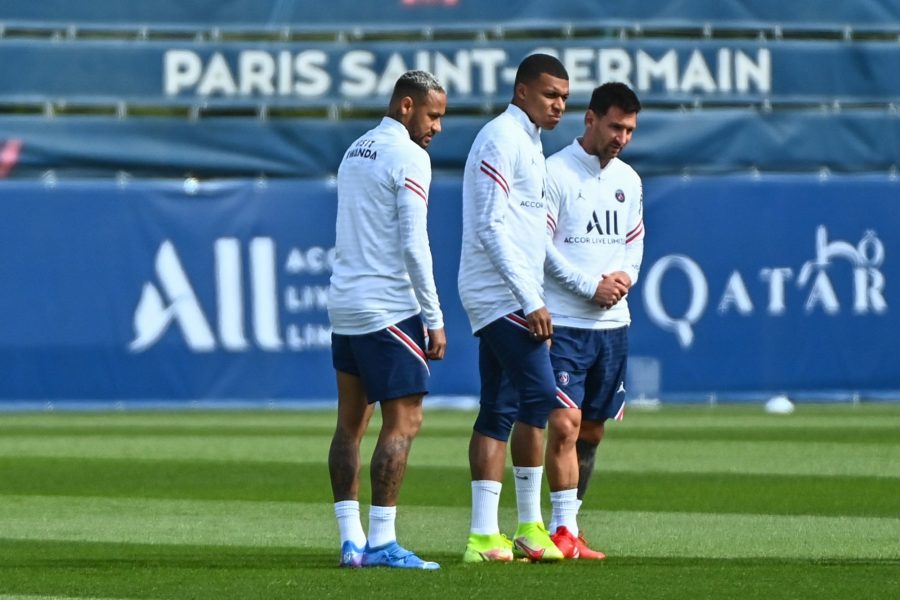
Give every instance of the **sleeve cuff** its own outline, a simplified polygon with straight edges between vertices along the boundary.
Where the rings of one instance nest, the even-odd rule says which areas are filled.
[[[581,294],[584,298],[589,299],[593,298],[595,293],[597,289],[597,282],[593,281],[588,278],[582,278],[582,279],[578,287]]]
[[[535,299],[527,300],[522,303],[522,306],[524,314],[527,315],[545,306],[543,299],[539,298]]]
[[[442,315],[438,314],[429,318],[423,318],[423,322],[425,326],[428,330],[435,330],[444,328],[444,323]]]

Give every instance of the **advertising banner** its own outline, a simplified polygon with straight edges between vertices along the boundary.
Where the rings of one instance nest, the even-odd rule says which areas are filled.
[[[889,349],[900,326],[898,264],[892,250],[900,247],[900,219],[893,207],[900,196],[900,181],[883,178],[850,177],[815,180],[773,176],[761,179],[748,178],[652,179],[646,183],[646,254],[637,293],[641,302],[633,301],[633,352],[658,359],[662,390],[669,393],[681,392],[738,393],[764,390],[795,392],[815,390],[867,391],[900,389],[900,368]]]
[[[335,392],[325,300],[334,242],[335,188],[328,181],[160,182],[3,183],[0,187],[0,359],[0,402],[254,402],[333,401]],[[641,276],[629,299],[633,315],[631,352],[636,364],[656,365],[662,399],[784,392],[836,392],[883,393],[900,390],[900,370],[891,352],[899,326],[900,268],[893,250],[900,248],[899,181],[886,177],[649,178],[645,182],[646,251]],[[447,359],[433,368],[435,395],[478,395],[477,347],[455,291],[461,229],[460,179],[440,177],[432,185],[429,222],[437,285],[444,309],[449,341]]]
[[[511,96],[516,67],[525,56],[538,50],[558,56],[569,72],[573,102],[584,107],[594,86],[610,80],[627,82],[646,102],[673,103],[685,102],[728,103],[762,100],[804,102],[888,102],[900,97],[900,54],[890,42],[784,41],[584,38],[568,39],[421,41],[411,44],[390,41],[261,43],[104,40],[55,41],[28,39],[0,39],[0,59],[8,74],[0,83],[0,98],[14,101],[66,99],[71,102],[124,101],[139,104],[197,104],[243,105],[264,103],[279,106],[384,106],[399,75],[412,68],[433,72],[446,87],[452,107],[470,107],[505,104]]]

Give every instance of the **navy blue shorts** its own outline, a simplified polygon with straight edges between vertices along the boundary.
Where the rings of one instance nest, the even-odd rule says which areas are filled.
[[[519,421],[535,427],[545,428],[551,410],[555,407],[556,388],[547,345],[545,341],[536,341],[530,336],[524,316],[520,313],[512,313],[494,321],[477,332],[480,341],[479,352],[479,368],[481,379],[481,407],[474,428],[478,433],[503,441],[507,441],[514,422]]]
[[[332,349],[333,365],[336,370],[360,377],[367,394],[369,404],[411,395],[423,395],[428,393],[427,386],[430,372],[425,351],[425,330],[419,314],[393,325],[372,333],[357,335],[332,334]]]
[[[581,408],[583,419],[602,422],[608,419],[621,420],[624,412],[626,390],[624,385],[626,374],[628,346],[628,327],[596,330],[556,326],[554,330],[553,342],[550,353],[558,390],[556,408]]]

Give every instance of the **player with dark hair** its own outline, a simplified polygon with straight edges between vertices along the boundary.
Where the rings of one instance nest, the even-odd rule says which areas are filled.
[[[622,419],[625,400],[625,379],[630,319],[627,294],[637,280],[642,260],[644,235],[641,180],[637,173],[618,157],[633,135],[641,105],[635,93],[623,83],[607,83],[595,89],[584,118],[584,135],[547,159],[548,233],[551,239],[546,261],[546,298],[554,323],[554,338],[550,353],[557,384],[557,405],[550,415],[546,462],[553,511],[550,526],[554,541],[567,558],[602,559],[605,555],[589,548],[578,526],[576,517],[593,470],[596,451],[608,419]]]
[[[474,425],[469,452],[472,481],[472,524],[464,556],[464,562],[506,561],[513,560],[513,546],[531,560],[559,560],[563,558],[543,525],[540,507],[544,430],[556,393],[547,342],[554,330],[542,295],[547,208],[544,196],[545,167],[540,136],[541,129],[553,129],[561,120],[569,91],[568,76],[562,64],[552,56],[537,53],[524,59],[518,69],[512,101],[505,111],[482,128],[471,147],[465,168],[463,190],[463,235],[459,279],[460,296],[474,332],[479,339],[479,367],[481,382],[480,412]],[[499,532],[498,505],[510,433],[519,522],[513,543]],[[513,393],[500,393],[507,386]]]
[[[342,546],[340,564],[347,567],[370,566],[437,569],[439,564],[424,560],[397,544],[395,531],[396,503],[406,468],[409,451],[422,421],[422,404],[430,374],[428,360],[442,360],[446,345],[443,320],[433,277],[432,260],[426,225],[431,165],[426,149],[441,127],[441,119],[446,109],[446,92],[431,74],[412,70],[399,78],[382,123],[356,140],[346,152],[338,171],[337,192],[336,255],[328,296],[328,310],[333,329],[332,344],[333,363],[337,373],[338,401],[337,425],[329,453],[329,468]],[[368,539],[362,529],[358,498],[361,442],[376,403],[381,403],[382,426],[371,461],[372,504],[369,514]]]
[[[528,85],[532,84],[546,75],[552,78],[568,81],[568,74],[564,66],[556,57],[545,54],[538,53],[532,54],[523,59],[519,66],[515,77],[514,85],[517,89],[520,84]],[[517,90],[511,103],[517,105],[518,90]],[[555,124],[544,128],[551,129],[555,128]],[[561,112],[565,112],[563,107]]]

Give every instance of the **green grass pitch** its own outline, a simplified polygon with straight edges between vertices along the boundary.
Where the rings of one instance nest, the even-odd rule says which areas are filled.
[[[414,445],[398,511],[399,541],[443,566],[439,572],[338,569],[338,532],[333,516],[326,462],[334,412],[232,412],[0,414],[0,600],[64,598],[100,599],[461,598],[896,598],[900,577],[900,404],[865,404],[857,406],[799,406],[791,416],[766,415],[759,406],[665,407],[656,412],[630,411],[624,422],[611,424],[598,456],[598,468],[579,520],[594,545],[610,554],[604,563],[463,565],[461,557],[469,523],[470,488],[466,455],[473,413],[427,410],[423,430]],[[515,527],[514,490],[507,480],[501,500],[501,526],[509,535]],[[368,458],[379,424],[376,416],[363,450]],[[369,490],[365,471],[362,502],[365,522]]]

